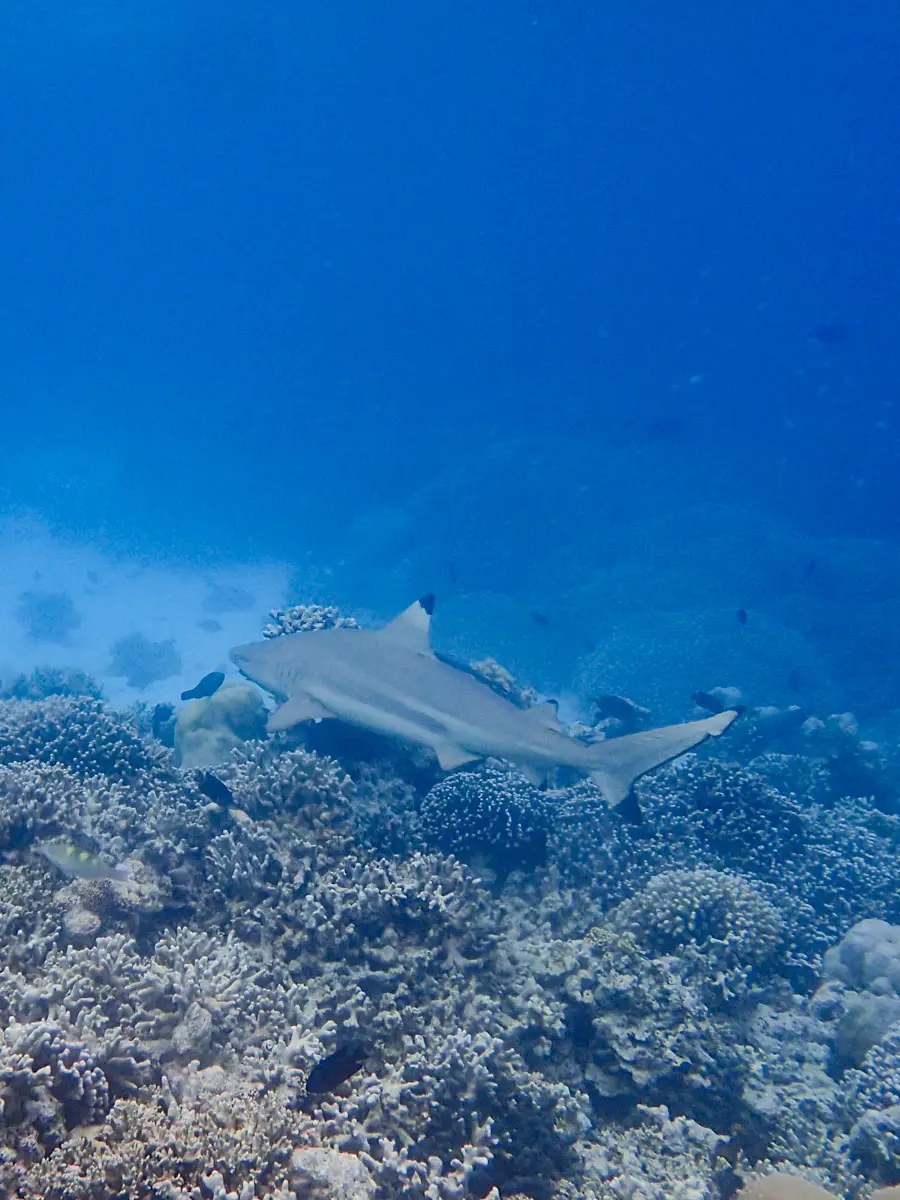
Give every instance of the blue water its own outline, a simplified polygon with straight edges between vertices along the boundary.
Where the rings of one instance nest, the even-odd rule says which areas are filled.
[[[707,5],[510,3],[299,6],[291,4],[10,3],[4,6],[2,254],[5,503],[37,505],[58,521],[170,548],[292,552],[328,540],[360,510],[402,501],[454,461],[514,435],[567,435],[625,452],[656,423],[683,422],[671,438],[670,455],[729,461],[735,491],[816,527],[894,535],[898,300],[898,134],[893,57],[900,17],[890,4]],[[809,339],[821,324],[836,329],[834,345]],[[316,522],[295,520],[301,500]],[[649,483],[670,501],[664,478]]]
[[[417,589],[497,593],[543,607],[623,558],[644,564],[633,593],[668,595],[674,572],[712,604],[729,608],[787,596],[811,556],[828,569],[827,539],[844,538],[830,595],[848,625],[856,592],[878,604],[895,597],[897,514],[900,125],[894,64],[900,17],[891,4],[603,5],[580,3],[249,5],[225,0],[150,4],[9,1],[0,18],[4,46],[0,277],[4,435],[0,452],[0,503],[9,515],[25,510],[98,546],[177,561],[277,559],[326,569],[333,598],[387,615]],[[771,568],[753,562],[734,580],[748,537]],[[716,550],[696,551],[689,535],[715,526]],[[797,604],[788,623],[806,636],[807,605]],[[685,538],[681,561],[657,568]]]

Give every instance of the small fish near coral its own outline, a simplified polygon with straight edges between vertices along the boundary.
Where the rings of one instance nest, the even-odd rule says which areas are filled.
[[[197,785],[202,794],[215,803],[228,808],[234,804],[234,797],[231,789],[214,774],[205,770],[200,770],[197,776]]]
[[[311,1070],[306,1081],[306,1093],[312,1095],[328,1093],[333,1091],[361,1069],[370,1055],[370,1050],[362,1044],[353,1044],[336,1051],[318,1062]]]
[[[151,716],[151,731],[153,736],[163,744],[170,748],[174,747],[174,728],[175,706],[168,703],[161,703],[154,706]]]
[[[225,679],[224,672],[217,671],[206,674],[195,687],[182,692],[180,697],[182,701],[197,699],[208,698],[214,695],[222,685]]]
[[[650,716],[650,710],[638,704],[627,697],[609,694],[605,694],[591,698],[595,717],[597,721],[612,720],[620,722],[624,727],[634,729]]]
[[[230,657],[242,674],[284,700],[267,720],[269,734],[303,723],[329,717],[432,750],[445,771],[488,756],[513,762],[532,783],[542,783],[553,768],[565,765],[589,775],[609,805],[618,806],[627,799],[637,778],[726,730],[739,714],[730,710],[681,724],[646,730],[588,745],[568,736],[560,724],[554,702],[521,708],[480,680],[435,655],[430,644],[430,622],[436,600],[430,593],[414,603],[380,630],[322,629],[234,647]]]
[[[69,878],[90,879],[105,879],[127,881],[130,877],[130,873],[126,865],[111,866],[102,860],[98,855],[79,847],[73,842],[63,839],[54,839],[33,844],[33,850],[42,856]]]

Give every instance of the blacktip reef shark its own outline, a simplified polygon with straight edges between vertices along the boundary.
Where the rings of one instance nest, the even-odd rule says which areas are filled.
[[[634,782],[647,772],[725,731],[740,713],[729,709],[695,721],[642,731],[588,745],[565,734],[553,701],[521,709],[471,674],[435,656],[430,645],[430,620],[435,598],[427,594],[378,631],[338,628],[300,632],[233,648],[229,657],[244,676],[274,694],[282,703],[267,718],[270,734],[307,721],[331,718],[432,749],[444,771],[487,756],[513,762],[532,782],[542,782],[552,768],[565,765],[589,776],[611,807],[621,805],[630,795]]]

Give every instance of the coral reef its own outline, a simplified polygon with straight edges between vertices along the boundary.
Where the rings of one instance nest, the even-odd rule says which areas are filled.
[[[143,740],[131,722],[110,712],[97,701],[82,697],[53,696],[43,701],[0,701],[0,763],[5,765],[33,760],[46,764],[59,765],[80,774],[103,774],[120,779],[132,778],[142,771],[152,770],[162,759],[163,751]]]
[[[801,754],[758,754],[741,765],[697,754],[641,782],[644,825],[627,826],[587,781],[543,793],[496,760],[444,777],[399,768],[376,744],[357,740],[352,758],[327,757],[284,735],[223,743],[214,777],[181,765],[150,735],[146,718],[115,715],[90,696],[0,700],[0,1093],[0,1194],[60,1200],[130,1196],[231,1199],[474,1200],[491,1197],[723,1200],[741,1185],[791,1170],[848,1197],[900,1177],[900,1051],[895,1014],[900,986],[897,873],[898,820],[861,796],[840,795],[834,771]],[[63,834],[122,869],[121,878],[64,878],[33,847]],[[365,1047],[361,1069],[330,1092],[307,1094],[305,1080],[324,1057],[351,1044]]]
[[[271,610],[269,614],[270,619],[263,627],[263,637],[272,638],[283,635],[332,628],[359,628],[355,618],[342,615],[339,609],[333,606],[325,606],[314,604],[296,604],[280,610]]]

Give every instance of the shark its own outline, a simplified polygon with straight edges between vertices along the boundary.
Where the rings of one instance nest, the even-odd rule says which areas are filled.
[[[331,718],[433,750],[442,770],[448,771],[490,756],[511,762],[533,783],[540,784],[555,767],[566,766],[589,776],[610,806],[618,807],[631,797],[634,783],[644,774],[725,731],[740,714],[738,709],[727,709],[698,720],[640,731],[590,744],[569,736],[561,726],[554,700],[523,709],[468,672],[437,656],[431,646],[430,626],[436,600],[431,594],[421,597],[382,629],[333,628],[300,632],[232,648],[229,658],[244,676],[272,694],[280,703],[267,719],[268,731],[274,734],[305,722]]]

